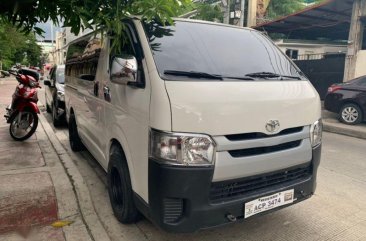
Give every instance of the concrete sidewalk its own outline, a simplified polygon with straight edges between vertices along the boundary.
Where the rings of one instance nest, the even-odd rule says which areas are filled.
[[[364,139],[366,139],[366,124],[364,123],[357,125],[348,125],[341,123],[338,119],[338,115],[325,110],[322,110],[322,115],[324,127],[324,131],[348,136],[353,137]]]
[[[54,145],[48,137],[53,134],[44,130],[51,129],[41,113],[39,124],[35,134],[29,139],[23,142],[16,142],[10,137],[9,126],[3,117],[6,107],[10,102],[17,83],[13,78],[0,79],[0,240],[54,240],[58,241],[73,240],[93,240],[91,233],[79,204],[74,185],[70,180],[70,176],[65,169]],[[63,227],[54,228],[51,224],[59,220],[72,222],[71,224]]]

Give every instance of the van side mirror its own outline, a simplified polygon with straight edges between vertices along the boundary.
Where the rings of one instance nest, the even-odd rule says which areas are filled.
[[[121,84],[136,83],[137,81],[137,75],[138,65],[137,61],[135,57],[131,55],[124,55],[120,56],[117,56],[113,58],[111,68],[111,81],[117,84]]]
[[[44,80],[44,82],[43,82],[45,86],[47,86],[51,87],[51,83],[50,80]]]

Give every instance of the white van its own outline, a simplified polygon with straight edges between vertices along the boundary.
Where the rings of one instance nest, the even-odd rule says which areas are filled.
[[[174,19],[174,26],[162,26],[156,23],[146,23],[137,17],[126,21],[125,40],[116,42],[110,37],[91,33],[72,42],[67,51],[65,97],[71,147],[76,152],[86,147],[108,173],[108,185],[111,204],[116,218],[123,223],[136,222],[141,213],[158,226],[170,232],[189,232],[243,220],[300,202],[310,197],[315,192],[317,169],[320,161],[322,132],[320,99],[315,89],[297,67],[263,34],[255,30],[208,22],[179,19]],[[117,42],[122,44],[112,49]]]

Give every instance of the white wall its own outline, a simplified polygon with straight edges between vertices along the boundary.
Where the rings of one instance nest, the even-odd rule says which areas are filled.
[[[355,78],[365,75],[366,75],[366,50],[361,50],[357,53],[357,57],[355,71]]]
[[[316,54],[333,53],[341,52],[345,53],[347,50],[347,46],[345,45],[331,44],[323,43],[325,44],[317,43],[313,43],[315,44],[309,43],[305,43],[297,42],[299,43],[293,42],[285,42],[282,40],[278,40],[280,41],[275,41],[276,45],[285,53],[287,49],[291,49],[298,50],[298,55],[312,54]]]

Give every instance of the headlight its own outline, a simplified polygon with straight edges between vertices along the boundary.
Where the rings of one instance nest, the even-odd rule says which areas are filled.
[[[203,135],[186,134],[178,133],[172,133],[160,132],[155,130],[151,130],[150,135],[150,156],[162,162],[173,165],[196,166],[209,166],[214,164],[215,145],[213,141],[209,136]]]
[[[65,101],[65,97],[63,92],[58,91],[57,94],[57,98],[61,101]]]
[[[322,140],[322,133],[323,127],[322,120],[317,120],[312,126],[311,124],[310,132],[310,136],[312,147],[315,147],[321,144]]]

